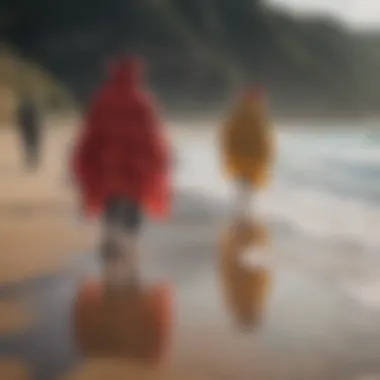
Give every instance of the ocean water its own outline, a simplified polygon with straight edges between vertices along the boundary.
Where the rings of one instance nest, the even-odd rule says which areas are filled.
[[[257,195],[255,205],[263,215],[286,220],[305,233],[317,236],[345,239],[358,241],[362,244],[374,247],[380,246],[380,235],[377,228],[380,223],[380,141],[370,140],[363,134],[352,132],[295,132],[278,132],[277,138],[278,154],[271,187]],[[233,185],[223,177],[219,163],[214,132],[193,134],[192,138],[179,139],[177,148],[180,153],[182,170],[178,171],[176,180],[179,187],[195,189],[199,192],[221,198],[227,199],[233,195]]]

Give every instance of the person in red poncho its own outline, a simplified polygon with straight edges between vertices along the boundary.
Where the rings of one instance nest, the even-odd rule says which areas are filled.
[[[96,93],[86,116],[83,130],[75,149],[73,160],[73,172],[81,194],[84,214],[89,217],[104,217],[106,229],[106,241],[111,241],[109,226],[133,233],[138,232],[141,225],[143,212],[154,218],[164,218],[169,212],[171,191],[169,174],[170,164],[168,141],[160,123],[157,111],[149,94],[141,85],[144,74],[143,63],[135,57],[126,56],[121,58],[112,65],[108,80]]]

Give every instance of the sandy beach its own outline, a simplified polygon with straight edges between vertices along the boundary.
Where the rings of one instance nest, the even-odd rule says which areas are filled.
[[[97,227],[74,223],[76,211],[75,194],[70,187],[64,185],[65,175],[64,169],[66,161],[64,152],[71,135],[70,131],[54,130],[47,133],[44,157],[41,168],[36,172],[29,172],[24,169],[17,136],[11,131],[0,131],[0,243],[1,247],[0,266],[0,283],[6,283],[15,282],[61,270],[68,265],[73,252],[90,251],[97,237]]]
[[[207,176],[203,179],[206,191],[200,191],[198,170],[207,158],[192,152],[194,133],[186,129],[172,130],[173,139],[181,154],[176,180],[176,193],[172,218],[164,224],[147,223],[143,234],[142,257],[144,276],[149,283],[163,278],[172,282],[176,293],[174,337],[171,357],[166,369],[196,379],[230,380],[305,380],[357,380],[379,374],[380,332],[377,309],[344,291],[347,278],[351,279],[351,268],[361,268],[360,279],[365,284],[379,259],[365,250],[351,248],[349,256],[339,245],[299,234],[293,225],[284,219],[268,220],[272,235],[271,251],[281,254],[281,259],[271,271],[272,287],[264,325],[256,331],[244,333],[235,328],[222,303],[217,267],[219,238],[224,224],[228,217],[228,204],[208,189],[217,188]],[[98,226],[78,222],[75,192],[68,184],[66,173],[67,153],[75,128],[60,127],[48,129],[45,139],[43,164],[37,173],[26,173],[22,168],[17,136],[10,131],[0,132],[0,308],[0,360],[0,375],[15,370],[20,362],[19,372],[3,378],[18,380],[28,378],[24,367],[29,365],[29,378],[40,380],[59,379],[80,363],[71,334],[70,318],[71,306],[79,281],[99,269],[95,250],[99,235]],[[278,208],[292,206],[290,196],[286,201],[268,202]],[[195,143],[207,146],[207,136]],[[302,210],[309,206],[305,203]]]

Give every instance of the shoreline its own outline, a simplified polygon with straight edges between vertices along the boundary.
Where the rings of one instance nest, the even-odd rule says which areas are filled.
[[[322,130],[333,127],[348,128],[356,128],[362,124],[380,127],[380,115],[364,116],[344,116],[340,117],[330,116],[311,117],[305,116],[281,116],[273,113],[270,118],[273,124],[279,126],[283,129],[317,127]],[[200,129],[206,125],[215,124],[215,126],[222,124],[226,113],[225,109],[213,112],[206,112],[196,111],[187,113],[185,112],[176,114],[168,112],[163,114],[163,122],[169,125],[182,124],[191,124],[193,129]],[[66,129],[68,124],[73,128],[80,126],[82,118],[77,113],[64,113],[59,115],[55,114],[46,114],[44,117],[44,125],[49,128]],[[0,123],[0,134],[4,131],[12,130],[15,126],[14,123]]]

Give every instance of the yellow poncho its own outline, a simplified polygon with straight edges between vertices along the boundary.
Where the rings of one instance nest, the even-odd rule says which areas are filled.
[[[262,188],[267,185],[274,158],[274,144],[272,132],[267,117],[264,103],[258,100],[254,100],[245,98],[236,104],[226,122],[222,132],[222,155],[223,165],[228,176],[237,179],[249,180],[253,188]]]

